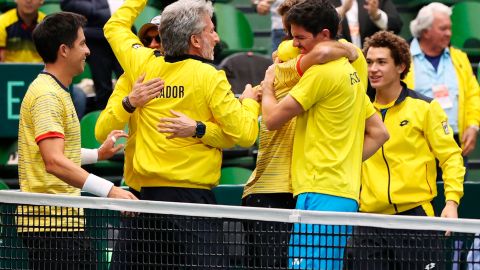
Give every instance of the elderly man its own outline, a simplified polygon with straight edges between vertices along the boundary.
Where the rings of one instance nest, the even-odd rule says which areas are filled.
[[[210,63],[213,59],[213,48],[219,40],[211,20],[213,9],[211,2],[194,0],[181,0],[173,3],[163,10],[159,31],[165,56],[153,53],[151,49],[143,47],[138,38],[130,30],[134,20],[146,4],[147,0],[126,0],[104,27],[106,37],[130,80],[134,82],[141,74],[146,73],[145,79],[159,77],[165,80],[165,87],[154,99],[147,103],[138,111],[136,143],[133,159],[133,168],[136,173],[141,195],[141,199],[211,204],[217,203],[211,188],[218,184],[222,158],[221,149],[209,146],[204,135],[209,132],[218,135],[217,142],[227,144],[231,142],[246,146],[254,143],[258,133],[257,119],[259,111],[256,93],[249,88],[243,94],[243,99],[240,103],[234,96],[224,72],[216,70]],[[147,249],[162,251],[145,258],[130,254],[119,254],[118,250],[131,250],[131,246],[140,241],[120,241],[115,250],[113,258],[113,268],[123,268],[128,261],[135,265],[143,263],[181,263],[187,267],[193,265],[215,265],[222,264],[223,257],[220,251],[208,244],[192,243],[187,245],[180,243],[180,237],[184,237],[186,228],[178,222],[172,220],[170,225],[175,228],[167,233],[157,231],[156,240]],[[167,137],[162,133],[157,132],[158,119],[175,117],[177,111],[197,120],[194,137],[185,138]],[[204,235],[199,232],[192,232],[187,236],[204,243],[218,240],[219,235],[215,234]],[[222,224],[199,221],[199,226],[216,232]],[[132,113],[136,110],[128,96],[121,101],[126,111]],[[161,241],[166,237],[176,241]],[[195,256],[208,253],[213,256]],[[155,229],[155,224],[150,224],[149,228]],[[120,237],[129,240],[129,235]],[[139,239],[150,239],[143,235]],[[193,254],[190,256],[183,256],[179,254]]]
[[[460,50],[449,46],[451,35],[451,9],[443,4],[435,2],[422,8],[415,19],[409,25],[414,38],[410,45],[410,50],[413,60],[411,68],[404,81],[408,87],[438,101],[447,114],[449,122],[453,130],[455,139],[462,149],[462,155],[466,156],[475,149],[480,120],[480,104],[479,87],[466,54]]]

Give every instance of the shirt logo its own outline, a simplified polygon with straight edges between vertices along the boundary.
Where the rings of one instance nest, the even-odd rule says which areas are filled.
[[[400,126],[404,126],[408,124],[409,121],[408,120],[404,120],[400,122]]]
[[[435,268],[436,266],[436,264],[434,263],[430,263],[426,265],[424,269],[426,270],[430,270]]]
[[[303,260],[304,259],[294,258],[292,262],[293,267],[294,266],[297,266],[301,264]]]
[[[140,44],[134,44],[131,46],[135,49],[137,49],[141,47],[143,46]]]
[[[450,133],[448,123],[447,121],[443,121],[442,124],[443,130],[444,128],[444,133],[447,135]]]

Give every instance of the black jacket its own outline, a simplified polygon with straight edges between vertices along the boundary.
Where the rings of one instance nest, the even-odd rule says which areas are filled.
[[[86,17],[87,23],[84,29],[85,35],[87,39],[99,39],[97,40],[105,39],[103,32],[103,27],[108,20],[111,16],[109,5],[107,0],[62,0],[60,5],[62,10],[77,13],[82,15]]]

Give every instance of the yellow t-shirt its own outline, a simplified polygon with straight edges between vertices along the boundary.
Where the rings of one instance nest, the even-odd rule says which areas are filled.
[[[293,149],[293,142],[295,131],[295,117],[282,126],[279,130],[269,131],[261,120],[260,124],[259,143],[259,150],[257,159],[256,168],[249,179],[244,189],[243,197],[256,193],[292,193],[291,182],[291,175],[290,171],[291,165],[291,157]],[[274,86],[276,98],[279,100],[283,99],[301,78],[299,73],[296,68],[299,56],[295,58],[276,65]]]
[[[290,91],[290,95],[302,106],[305,112],[299,115],[297,119],[292,164],[292,179],[294,195],[307,192],[319,193],[359,200],[359,194],[363,146],[365,126],[365,120],[374,112],[373,107],[367,96],[356,71],[345,58],[344,58],[321,65],[316,65],[307,70],[297,85]]]
[[[69,93],[52,75],[42,72],[31,84],[22,102],[19,123],[19,169],[19,179],[21,191],[26,192],[57,194],[77,196],[81,195],[79,189],[69,185],[53,175],[46,172],[45,166],[37,143],[46,138],[64,138],[64,155],[76,164],[81,166],[80,124]],[[82,230],[84,225],[83,212],[79,209],[56,207],[28,206],[20,206],[16,209],[18,214],[17,223],[19,232],[34,231],[75,231]],[[63,217],[51,217],[58,215]],[[33,215],[29,217],[24,214]]]
[[[8,11],[0,16],[0,48],[6,49],[5,56],[5,62],[42,62],[42,60],[36,49],[32,39],[32,33],[36,23],[33,27],[29,27],[18,17],[17,8]],[[37,23],[41,22],[44,18],[45,14],[41,12],[38,12]]]

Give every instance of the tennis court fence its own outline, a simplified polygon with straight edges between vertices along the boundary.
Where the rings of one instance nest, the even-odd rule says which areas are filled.
[[[12,191],[0,191],[0,269],[480,269],[480,220],[464,219],[446,219],[427,217],[376,215],[371,214],[322,212],[163,202],[118,200],[102,198],[23,193]]]

